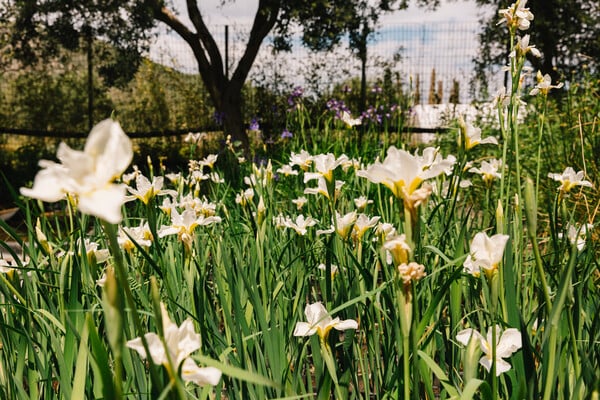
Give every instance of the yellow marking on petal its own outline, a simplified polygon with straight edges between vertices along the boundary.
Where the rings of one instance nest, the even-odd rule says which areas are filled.
[[[318,326],[317,328],[317,332],[320,338],[325,341],[328,337],[330,331],[333,327],[332,325],[328,325],[324,327]]]
[[[417,177],[410,183],[410,185],[408,189],[408,193],[411,194],[420,186],[423,181],[421,178]]]

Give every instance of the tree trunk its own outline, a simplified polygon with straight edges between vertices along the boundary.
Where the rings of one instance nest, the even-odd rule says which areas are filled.
[[[243,116],[241,108],[241,95],[244,83],[253,64],[263,40],[275,25],[279,14],[281,3],[277,0],[259,0],[258,7],[244,52],[230,78],[226,75],[221,53],[215,40],[205,23],[196,0],[186,0],[188,16],[197,32],[191,30],[170,10],[159,0],[151,0],[155,18],[167,25],[189,44],[198,63],[199,71],[203,81],[215,105],[217,111],[223,118],[224,133],[231,136],[232,140],[241,142],[245,153],[249,152],[249,141],[244,127]]]
[[[244,126],[243,115],[241,105],[241,91],[233,90],[226,90],[221,102],[218,106],[218,110],[222,113],[224,132],[225,136],[230,135],[232,140],[240,143],[245,152],[249,149],[249,140]]]

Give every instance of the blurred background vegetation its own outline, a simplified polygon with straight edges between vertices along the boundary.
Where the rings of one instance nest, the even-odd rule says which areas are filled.
[[[34,38],[27,42],[27,49],[19,49],[13,37],[20,19],[13,19],[8,8],[0,11],[0,18],[14,23],[0,23],[0,127],[38,132],[41,137],[11,135],[0,131],[0,172],[17,188],[28,183],[38,170],[37,159],[53,159],[61,133],[79,133],[82,138],[92,123],[113,115],[128,133],[147,139],[137,141],[136,164],[144,165],[148,156],[155,160],[162,159],[174,169],[185,168],[189,151],[182,141],[188,131],[223,132],[216,118],[215,107],[199,74],[189,74],[155,63],[140,55],[136,35],[124,35],[119,43],[99,39],[91,40],[83,31],[70,35],[68,27],[62,26],[48,30],[48,34],[59,33],[56,40]],[[569,60],[549,67],[560,80],[568,83],[563,91],[555,91],[548,105],[547,124],[549,143],[548,163],[559,158],[569,165],[581,165],[581,149],[587,149],[595,160],[600,151],[597,127],[599,112],[598,53],[600,37],[591,35],[599,20],[597,3],[583,0],[553,0],[554,10],[560,10],[565,19],[559,24],[553,23],[558,17],[538,10],[542,2],[529,2],[539,17],[534,22],[547,33],[535,38],[535,43],[549,54],[562,53]],[[435,78],[436,70],[431,70],[429,95],[424,98],[414,94],[425,78],[408,77],[395,70],[391,62],[381,66],[382,74],[365,84],[359,76],[347,75],[336,85],[296,100],[300,102],[314,129],[322,128],[329,100],[339,100],[354,113],[382,112],[398,107],[405,117],[413,104],[457,99],[470,85],[467,77],[457,77],[452,86],[443,87]],[[254,119],[259,125],[261,142],[274,142],[285,129],[295,132],[304,129],[299,120],[290,117],[290,109],[297,105],[290,98],[295,88],[281,84],[277,75],[269,76],[245,82],[241,94],[241,108],[246,129]],[[502,38],[497,24],[486,20],[481,37],[480,78],[490,72],[489,68],[502,62],[506,50],[496,45]],[[318,87],[319,72],[335,66],[307,60],[307,87]],[[0,185],[0,206],[11,203],[10,187]],[[533,142],[537,134],[537,119],[532,118],[526,122]],[[218,151],[220,144],[204,146],[204,151]],[[81,145],[82,139],[66,139],[75,148]],[[374,29],[377,20],[370,16],[362,16],[370,21],[369,29]],[[17,3],[7,2],[15,12]],[[149,138],[162,132],[164,137]],[[147,20],[138,24],[144,29]],[[533,101],[531,106],[544,107]],[[57,135],[50,138],[44,132]],[[568,56],[571,52],[582,57]],[[15,57],[20,52],[25,58]],[[547,64],[552,57],[543,60]]]

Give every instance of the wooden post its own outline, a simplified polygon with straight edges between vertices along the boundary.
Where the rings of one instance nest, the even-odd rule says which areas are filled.
[[[228,79],[229,73],[229,26],[225,24],[225,75],[226,79]]]
[[[88,130],[91,130],[93,126],[93,121],[94,98],[93,89],[94,91],[93,82],[93,42],[92,27],[86,27],[87,45],[87,56],[88,94]]]

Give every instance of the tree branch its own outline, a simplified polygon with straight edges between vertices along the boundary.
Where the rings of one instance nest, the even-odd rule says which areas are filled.
[[[224,72],[222,57],[217,45],[212,35],[205,24],[197,5],[197,1],[193,0],[186,0],[188,15],[198,33],[198,36],[210,59],[211,64],[213,68],[223,72],[223,79],[224,77]]]
[[[152,4],[154,16],[156,19],[164,23],[173,30],[188,43],[193,52],[198,64],[200,74],[205,85],[209,91],[213,100],[218,101],[221,96],[222,86],[224,79],[224,74],[222,68],[215,68],[215,65],[208,59],[199,37],[199,35],[189,30],[177,17],[174,13],[165,6],[161,5],[158,1],[153,1]]]
[[[262,42],[272,29],[277,21],[278,15],[281,8],[280,2],[275,0],[260,0],[259,5],[254,20],[246,48],[231,78],[231,90],[241,90],[259,50]]]

